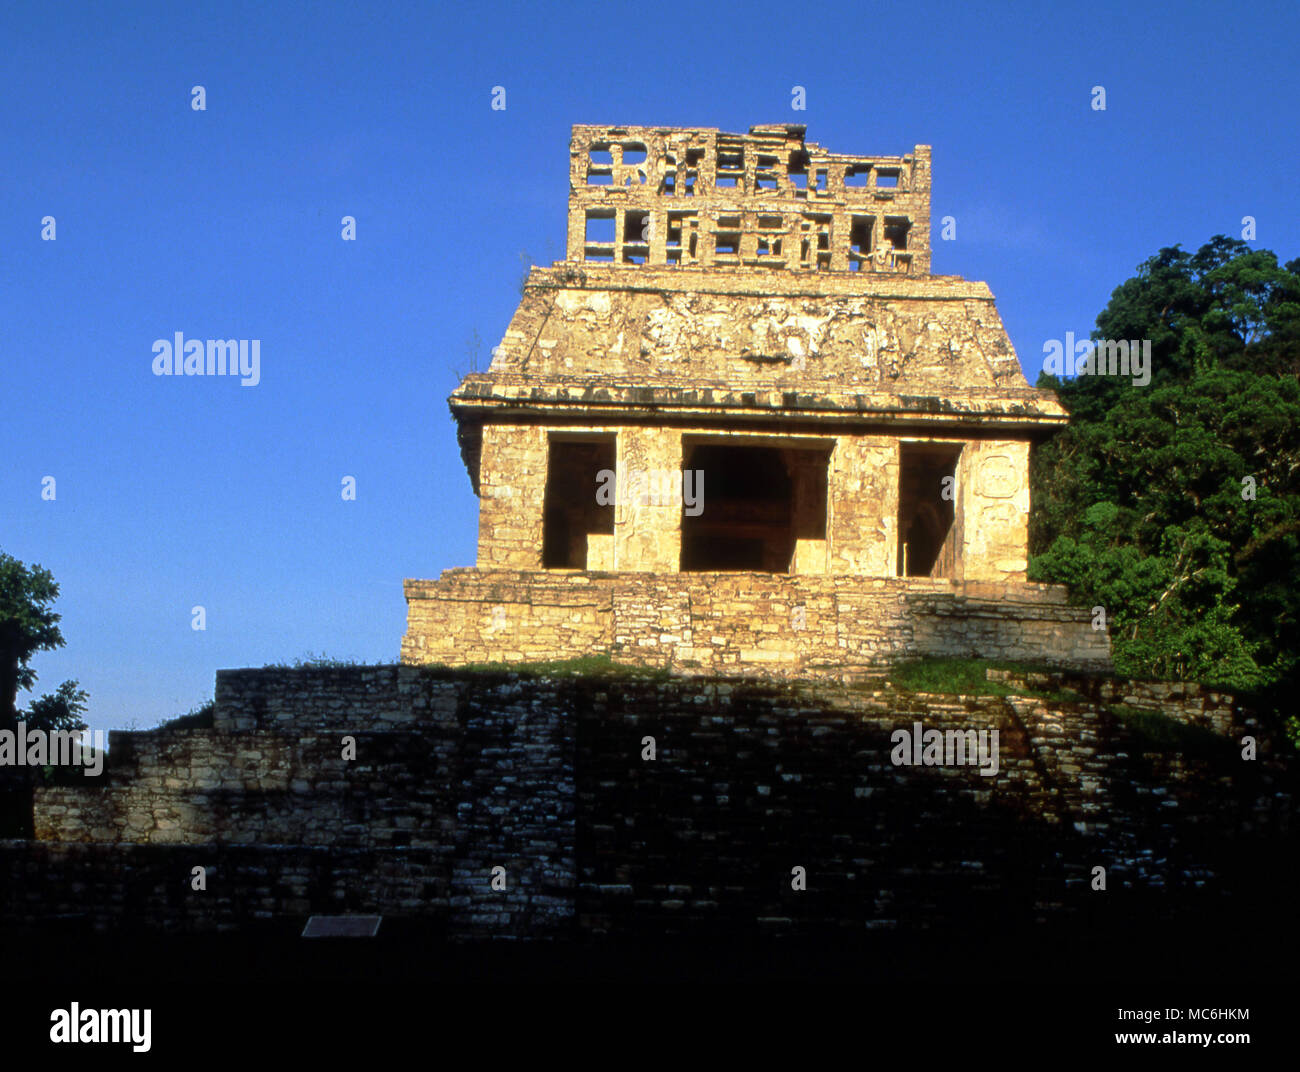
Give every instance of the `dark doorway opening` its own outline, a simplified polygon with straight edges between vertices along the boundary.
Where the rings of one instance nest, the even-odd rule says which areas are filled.
[[[542,561],[543,568],[586,569],[589,534],[612,534],[614,530],[614,497],[615,443],[613,435],[578,440],[552,439],[549,444],[547,476],[544,503]]]
[[[900,470],[898,548],[898,576],[954,578],[958,575],[960,539],[956,510],[956,468],[962,449],[960,444],[932,443],[901,443],[900,448]]]
[[[703,475],[693,478],[702,492],[699,510],[693,514],[683,503],[681,570],[686,571],[754,571],[783,573],[791,570],[797,538],[825,539],[828,449],[795,449],[773,446],[744,446],[706,442],[684,444],[684,469]]]

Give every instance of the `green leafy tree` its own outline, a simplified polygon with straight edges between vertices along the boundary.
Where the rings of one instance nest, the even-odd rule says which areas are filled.
[[[78,683],[70,680],[62,683],[53,694],[46,694],[30,702],[25,717],[28,726],[48,731],[74,731],[87,729],[87,725],[80,716],[85,711],[88,694],[77,687]]]
[[[1093,339],[1151,340],[1151,382],[1142,388],[1121,377],[1085,376],[1063,380],[1044,374],[1038,384],[1055,389],[1072,418],[1070,426],[1034,452],[1031,474],[1035,511],[1031,519],[1031,578],[1069,584],[1078,603],[1107,608],[1116,668],[1131,675],[1196,680],[1250,693],[1282,710],[1300,681],[1300,467],[1300,259],[1281,267],[1273,253],[1218,235],[1194,254],[1164,248],[1119,286],[1098,318]]]
[[[29,663],[35,654],[65,645],[58,624],[60,617],[51,607],[60,590],[51,573],[38,565],[29,566],[0,551],[0,730],[16,731],[18,719],[25,719],[29,727],[45,730],[85,730],[86,724],[81,718],[88,697],[75,681],[64,681],[56,691],[33,700],[24,712],[17,708],[17,692],[33,689],[38,676]],[[0,768],[0,836],[31,836],[30,771],[27,767]]]

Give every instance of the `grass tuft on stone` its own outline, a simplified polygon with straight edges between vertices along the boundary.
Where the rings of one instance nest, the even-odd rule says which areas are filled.
[[[1054,673],[1053,669],[1040,664],[1020,661],[965,658],[930,658],[897,664],[890,670],[889,681],[892,686],[903,691],[928,693],[994,696],[1029,696],[1057,703],[1087,702],[1086,697],[1072,689],[1030,685],[1017,682],[989,680],[987,670],[1007,671],[1021,675],[1041,675]]]
[[[891,685],[903,691],[929,693],[1003,696],[1014,695],[1017,691],[1006,683],[987,679],[986,672],[988,668],[1007,669],[1022,669],[1016,665],[979,659],[933,658],[897,664],[889,672],[888,679]]]
[[[1189,757],[1220,760],[1235,754],[1235,743],[1204,727],[1183,723],[1162,713],[1122,704],[1109,706],[1108,711],[1132,733],[1144,751],[1156,753],[1181,753]]]
[[[352,659],[342,659],[319,653],[306,652],[304,656],[296,659],[292,663],[280,662],[264,664],[263,669],[313,669],[372,668],[398,665],[394,663],[384,663],[374,664]]]
[[[162,730],[207,729],[214,728],[215,700],[209,700],[204,703],[196,706],[185,714],[169,720],[162,721],[154,728]]]

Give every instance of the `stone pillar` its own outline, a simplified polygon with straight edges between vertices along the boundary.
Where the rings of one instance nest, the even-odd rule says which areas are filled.
[[[585,256],[584,252],[586,232],[586,213],[582,203],[579,202],[570,206],[567,223],[566,244],[566,259],[570,261],[582,261]]]
[[[929,275],[931,267],[931,147],[926,145],[916,145],[913,151],[913,161],[907,181],[906,203],[911,220],[908,244],[912,259],[912,271],[914,275]]]
[[[680,568],[681,544],[681,488],[682,448],[680,431],[666,427],[633,426],[620,429],[617,439],[614,569],[622,571],[653,572],[678,572]]]
[[[548,457],[548,442],[545,428],[539,425],[508,425],[484,424],[480,465],[480,497],[477,566],[481,568],[537,569],[541,567],[543,518]]]
[[[649,244],[650,248],[647,264],[665,265],[667,261],[666,249],[668,226],[668,212],[659,208],[650,212]]]
[[[828,521],[830,552],[830,572],[884,577],[896,575],[899,464],[898,441],[893,436],[847,435],[838,438],[831,460],[828,494]]]
[[[958,487],[963,525],[963,543],[964,579],[980,581],[1025,581],[1027,568],[1029,494],[1028,471],[1029,444],[1023,441],[981,440],[967,443],[958,467]]]
[[[846,205],[837,205],[832,213],[832,219],[830,245],[831,258],[830,267],[832,271],[848,271],[852,214]],[[840,196],[843,196],[842,178],[840,184]],[[836,167],[833,172],[838,173],[841,169]],[[828,183],[832,180],[828,174]]]

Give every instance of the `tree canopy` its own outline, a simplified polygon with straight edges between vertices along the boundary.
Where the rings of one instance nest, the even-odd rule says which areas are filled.
[[[1071,425],[1035,451],[1030,471],[1035,509],[1030,522],[1031,579],[1069,584],[1075,601],[1107,610],[1116,669],[1123,674],[1189,680],[1280,698],[1300,681],[1300,430],[1300,258],[1279,266],[1275,254],[1217,235],[1192,255],[1176,247],[1162,249],[1116,289],[1096,320],[1093,340],[1151,340],[1151,382],[1138,387],[1128,378],[1088,375],[1067,380],[1043,374],[1037,384],[1054,389],[1071,415]]]
[[[60,617],[51,607],[60,590],[50,571],[36,565],[29,566],[0,551],[0,729],[13,729],[18,718],[25,718],[30,726],[48,730],[71,730],[87,728],[80,716],[84,710],[87,697],[75,681],[66,681],[54,692],[33,700],[25,712],[17,709],[17,692],[34,688],[38,676],[29,663],[37,652],[63,647],[64,640],[58,625]]]

